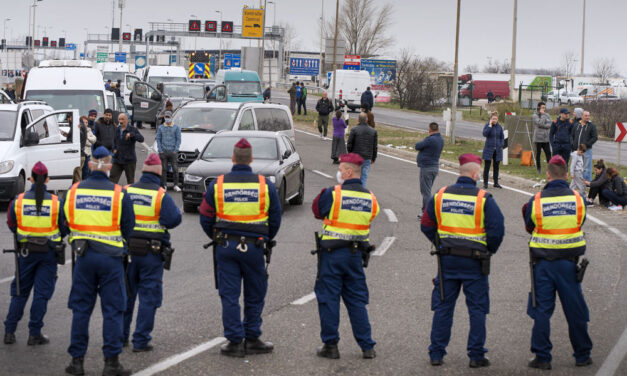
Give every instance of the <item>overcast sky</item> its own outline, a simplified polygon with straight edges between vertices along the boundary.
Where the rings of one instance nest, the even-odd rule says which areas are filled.
[[[519,0],[518,16],[517,68],[546,68],[560,66],[562,54],[569,50],[574,51],[579,61],[581,52],[582,12],[583,0]],[[385,51],[385,56],[397,56],[402,48],[408,48],[421,55],[434,57],[449,62],[454,60],[454,47],[456,0],[388,0],[394,7],[392,25],[389,32],[396,42]],[[470,64],[485,65],[489,57],[501,61],[511,57],[513,0],[462,0],[459,55],[460,69]],[[594,60],[603,57],[613,58],[620,73],[627,76],[627,54],[624,19],[627,14],[627,0],[587,0],[586,16],[585,72],[592,73]],[[111,25],[112,0],[42,0],[37,8],[36,25],[45,26],[51,39],[59,39],[65,29],[68,41],[80,43],[85,39],[85,26],[92,33],[108,33]],[[221,0],[180,1],[164,0],[127,0],[122,23],[147,30],[149,22],[164,22],[169,18],[177,22],[186,22],[193,13],[203,20],[220,19],[215,10],[223,10],[223,20],[231,20],[240,25],[242,5],[259,6],[259,1]],[[318,51],[319,31],[317,21],[320,17],[322,1],[326,20],[332,18],[335,11],[335,0],[273,0],[276,4],[276,24],[289,23],[295,28],[298,48]],[[0,0],[1,16],[12,18],[7,24],[7,37],[23,38],[27,33],[30,0]],[[198,48],[217,48],[218,40],[198,38]],[[268,3],[267,25],[273,24],[274,7]],[[116,9],[115,24],[119,26],[119,10]],[[193,40],[188,40],[184,47],[193,48]],[[230,47],[238,49],[239,43],[233,42]],[[36,35],[39,40],[44,29],[40,29]]]

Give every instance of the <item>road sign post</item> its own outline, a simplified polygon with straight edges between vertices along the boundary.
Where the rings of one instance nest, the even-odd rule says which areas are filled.
[[[621,164],[621,147],[623,142],[627,142],[627,127],[622,122],[618,122],[616,123],[615,132],[615,142],[617,142],[618,143],[617,148],[617,165],[620,166]]]

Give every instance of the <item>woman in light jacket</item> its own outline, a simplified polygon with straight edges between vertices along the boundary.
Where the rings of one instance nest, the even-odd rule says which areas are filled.
[[[483,175],[484,183],[484,188],[488,189],[488,182],[490,166],[493,165],[493,179],[495,188],[503,188],[498,184],[499,170],[499,165],[503,158],[504,135],[502,126],[498,122],[498,111],[492,111],[489,122],[484,126],[483,135],[486,139],[482,157],[485,163]]]

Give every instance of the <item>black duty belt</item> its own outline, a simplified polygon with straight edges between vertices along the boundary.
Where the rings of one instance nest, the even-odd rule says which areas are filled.
[[[484,259],[489,257],[489,252],[472,249],[448,248],[444,248],[440,250],[440,255],[450,255],[463,257],[475,259]]]
[[[261,248],[265,248],[266,244],[266,240],[261,236],[256,237],[240,235],[229,234],[218,232],[213,240],[219,245],[223,247],[227,247],[229,242],[233,242],[238,245],[236,248],[241,252],[246,252],[248,249],[247,244],[253,244],[257,247]]]

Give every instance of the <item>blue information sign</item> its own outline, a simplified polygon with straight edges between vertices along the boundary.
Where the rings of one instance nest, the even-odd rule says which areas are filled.
[[[225,54],[224,57],[224,69],[239,68],[241,67],[241,55],[237,54]]]
[[[77,47],[76,44],[72,43],[66,43],[65,47],[67,51],[68,50],[76,50]]]
[[[126,52],[115,52],[115,62],[127,63],[126,62]]]
[[[320,63],[319,59],[315,58],[290,58],[290,75],[299,75],[314,76],[319,74]]]
[[[145,68],[146,66],[146,56],[144,55],[137,55],[135,58],[135,68],[138,69]]]

